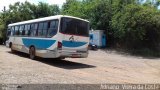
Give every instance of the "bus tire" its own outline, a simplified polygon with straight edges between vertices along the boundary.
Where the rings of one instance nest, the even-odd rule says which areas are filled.
[[[14,53],[15,51],[13,48],[13,46],[11,42],[9,47],[11,48],[11,52]]]
[[[30,47],[29,54],[30,59],[35,60],[36,56],[35,55],[35,49],[32,45],[32,47]]]

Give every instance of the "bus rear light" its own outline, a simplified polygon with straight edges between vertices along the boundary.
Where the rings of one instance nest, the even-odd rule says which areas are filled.
[[[58,48],[62,48],[62,43],[60,42],[58,42]]]

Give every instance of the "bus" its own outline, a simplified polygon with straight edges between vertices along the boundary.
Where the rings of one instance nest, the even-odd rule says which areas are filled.
[[[10,48],[11,48],[11,52],[17,51],[29,54],[29,56],[31,59],[35,59],[35,57],[50,58],[87,58],[88,56],[89,35],[89,21],[79,18],[71,16],[63,15],[58,15],[54,16],[47,17],[31,20],[21,22],[10,24],[8,26],[7,35],[6,46]]]

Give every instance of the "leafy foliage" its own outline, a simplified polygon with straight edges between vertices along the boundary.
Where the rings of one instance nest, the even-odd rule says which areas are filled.
[[[113,16],[112,21],[112,27],[114,31],[114,38],[119,42],[127,47],[137,48],[146,47],[150,48],[153,47],[158,46],[160,38],[160,33],[159,29],[160,27],[159,20],[160,20],[159,16],[160,12],[158,11],[154,8],[145,7],[137,5],[131,4],[126,6],[125,6],[123,11],[118,13],[117,14]]]

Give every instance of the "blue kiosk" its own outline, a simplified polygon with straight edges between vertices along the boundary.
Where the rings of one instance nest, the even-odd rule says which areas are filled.
[[[106,35],[104,30],[90,30],[89,35],[90,33],[90,44],[95,45],[96,45],[100,48],[102,48],[106,47],[107,40],[106,39]]]

